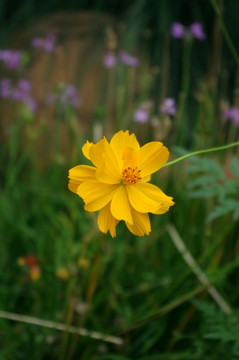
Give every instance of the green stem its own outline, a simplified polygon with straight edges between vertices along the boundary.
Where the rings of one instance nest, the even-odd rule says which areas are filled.
[[[234,58],[238,65],[239,65],[239,57],[236,49],[232,41],[226,28],[224,24],[223,19],[217,4],[216,0],[210,0],[212,6],[218,18],[223,34],[229,48]]]
[[[183,156],[170,162],[166,163],[163,167],[167,167],[168,166],[173,165],[188,158],[192,156],[194,156],[198,155],[212,152],[219,151],[231,148],[239,145],[239,141],[230,144],[218,147],[212,148],[207,149],[203,150],[196,151],[189,154]]]

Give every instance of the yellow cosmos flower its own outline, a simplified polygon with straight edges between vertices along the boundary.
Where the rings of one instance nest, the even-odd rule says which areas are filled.
[[[157,171],[167,162],[169,155],[168,149],[160,142],[151,142],[141,147],[136,138],[135,134],[130,135],[128,130],[124,132],[121,130],[113,136],[110,142],[104,138],[95,144],[88,142],[83,146],[82,150],[85,157],[91,161],[94,166],[80,165],[73,168],[69,171],[69,190],[79,195],[83,200],[85,204],[85,210],[91,212],[100,211],[98,215],[98,225],[100,230],[105,234],[109,230],[112,237],[116,237],[116,226],[120,220],[125,221],[126,225],[131,232],[138,236],[148,235],[151,229],[148,213],[162,214],[168,211],[170,206],[174,204],[171,197],[164,194],[159,188],[152,184],[148,183],[151,178],[151,174]]]

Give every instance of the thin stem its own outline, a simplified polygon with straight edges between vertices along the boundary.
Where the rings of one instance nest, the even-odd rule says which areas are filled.
[[[173,165],[188,158],[192,156],[194,156],[207,153],[224,150],[230,148],[234,147],[239,145],[239,141],[230,144],[218,147],[212,148],[196,151],[178,158],[170,162],[166,163],[163,167],[167,167],[168,166]]]
[[[221,295],[217,290],[214,285],[210,283],[210,281],[206,275],[199,266],[189,251],[186,247],[182,239],[179,235],[176,229],[173,225],[169,224],[167,227],[167,230],[175,246],[178,250],[184,259],[185,261],[197,277],[200,282],[206,287],[207,287],[207,290],[214,300],[222,310],[225,314],[230,314],[231,312],[232,311],[230,307]]]
[[[224,24],[223,19],[217,4],[216,0],[210,0],[212,6],[217,16],[223,33],[228,46],[234,58],[238,65],[239,65],[239,57],[236,49],[232,41],[226,28]]]
[[[30,324],[47,328],[55,329],[61,331],[66,331],[70,333],[77,334],[81,336],[86,336],[91,338],[119,345],[123,345],[123,339],[118,337],[89,330],[82,328],[72,326],[68,326],[64,324],[38,318],[26,315],[23,315],[4,311],[0,311],[0,319],[6,319],[11,320],[23,323]]]

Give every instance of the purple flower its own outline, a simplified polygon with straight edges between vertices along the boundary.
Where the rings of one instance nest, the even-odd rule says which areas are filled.
[[[75,87],[72,85],[70,84],[66,86],[63,92],[66,97],[71,98],[76,97],[77,95],[77,91]]]
[[[235,126],[238,127],[239,127],[239,108],[235,107],[230,107],[232,108],[228,108],[224,113],[224,115],[225,119],[230,120],[232,120],[233,121]]]
[[[44,48],[46,52],[52,52],[54,49],[56,37],[55,34],[51,33],[49,33],[46,38],[44,44]]]
[[[31,90],[32,86],[30,82],[26,79],[22,78],[24,79],[20,79],[18,82],[18,87],[24,94],[28,94]]]
[[[12,88],[12,91],[10,97],[13,100],[19,101],[23,101],[28,97],[31,90],[31,84],[28,80],[23,78],[19,80],[16,87]]]
[[[13,89],[11,92],[10,97],[11,99],[17,101],[21,101],[23,100],[25,96],[24,97],[24,93],[22,93],[22,91],[17,88],[18,89]]]
[[[133,119],[136,122],[141,123],[145,123],[147,122],[149,118],[149,112],[142,108],[139,108],[135,111]]]
[[[67,85],[63,90],[60,96],[60,101],[63,106],[71,105],[74,107],[78,107],[80,103],[80,98],[78,97],[76,88],[72,85]]]
[[[191,24],[189,28],[189,32],[197,39],[201,41],[205,40],[206,39],[206,35],[204,33],[203,29],[202,24],[198,22],[195,22]]]
[[[124,51],[120,53],[120,59],[122,62],[123,63],[129,66],[136,67],[140,66],[139,65],[139,59],[135,57],[131,56],[131,55]]]
[[[7,49],[3,49],[5,50],[0,50],[0,60],[2,60],[7,68],[12,69],[16,69],[20,66],[22,58],[22,52],[15,50]]]
[[[173,22],[171,29],[171,33],[172,37],[174,37],[176,39],[180,39],[184,38],[185,32],[184,26],[180,23],[179,22],[175,22],[174,24]]]
[[[64,108],[69,105],[74,107],[78,107],[80,105],[81,101],[79,97],[78,98],[77,89],[72,85],[71,84],[63,86],[57,88],[56,93],[51,93],[47,95],[46,100],[45,100],[48,105],[53,104],[57,104],[57,103],[63,108]]]
[[[9,79],[1,79],[0,82],[0,97],[2,98],[6,98],[10,96],[11,92],[11,84]]]
[[[166,98],[163,102],[160,107],[160,110],[163,115],[175,115],[176,111],[176,103],[174,99],[172,98]]]
[[[24,99],[24,103],[26,104],[29,109],[29,110],[33,115],[36,112],[37,108],[37,102],[35,98],[34,100],[34,98],[30,96]]]
[[[41,38],[37,37],[33,38],[31,43],[33,47],[38,48],[40,48],[46,51],[47,52],[51,52],[54,50],[56,37],[55,34],[51,33],[50,33],[45,37],[47,38]]]
[[[41,38],[36,37],[34,38],[33,38],[31,42],[32,46],[38,48],[43,47],[43,39]]]
[[[37,108],[37,104],[36,100],[32,97],[30,93],[31,91],[31,84],[28,80],[23,78],[24,79],[20,79],[16,85],[13,85],[10,79],[4,79],[0,80],[0,97],[4,98],[8,98],[14,101],[23,103],[27,105],[31,113],[35,113],[35,112]]]
[[[171,31],[171,35],[176,39],[190,39],[195,38],[201,41],[205,40],[206,39],[206,35],[204,34],[203,27],[201,23],[197,22],[192,23],[188,28],[184,27],[183,24],[179,23],[180,22],[176,22],[172,24]]]
[[[104,56],[103,63],[106,68],[111,68],[115,66],[117,62],[117,58],[116,58],[115,54],[111,53],[106,53]]]

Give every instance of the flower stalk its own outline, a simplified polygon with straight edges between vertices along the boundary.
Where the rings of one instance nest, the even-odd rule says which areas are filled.
[[[173,165],[190,157],[194,156],[208,153],[213,152],[224,150],[234,147],[239,145],[239,141],[230,144],[218,147],[211,148],[197,151],[187,154],[174,160],[167,163],[163,166],[163,168],[168,166]]]

